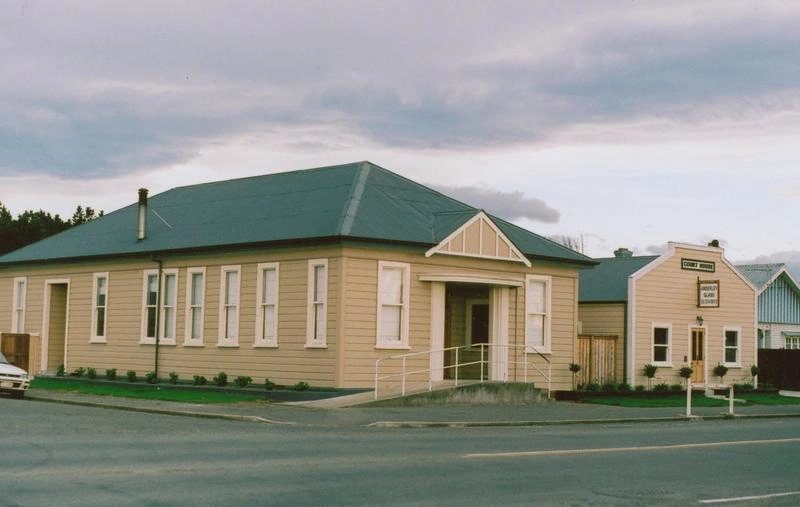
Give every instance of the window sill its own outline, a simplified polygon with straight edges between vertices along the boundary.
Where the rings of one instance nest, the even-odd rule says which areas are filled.
[[[674,367],[673,363],[669,362],[670,363],[662,362],[652,362],[651,364],[657,367],[662,368],[672,368]]]
[[[549,349],[538,349],[534,347],[526,346],[525,349],[525,353],[528,354],[535,354],[552,355],[552,351]]]
[[[276,343],[255,343],[252,348],[260,348],[275,349],[279,348],[278,344]]]
[[[104,338],[93,338],[89,340],[90,345],[91,344],[107,344],[107,340]]]
[[[239,348],[239,346],[238,342],[233,342],[231,343],[219,343],[217,344],[217,348]]]
[[[196,348],[200,348],[205,346],[202,342],[194,342],[196,343],[188,342],[183,342],[183,347]]]
[[[176,342],[172,340],[169,341],[159,340],[158,345],[161,346],[175,346]],[[139,345],[156,345],[156,341],[151,339],[146,339],[148,340],[141,340],[139,341]]]
[[[375,350],[411,350],[410,346],[406,344],[401,344],[379,343],[375,345]]]
[[[722,363],[725,367],[737,369],[741,369],[742,367],[741,363]]]
[[[319,344],[307,343],[305,346],[306,349],[327,349],[329,345],[325,344]]]

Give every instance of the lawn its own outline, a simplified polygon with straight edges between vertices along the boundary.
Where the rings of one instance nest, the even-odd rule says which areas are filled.
[[[618,396],[611,394],[607,396],[581,398],[581,402],[636,408],[685,407],[686,403],[686,395],[678,396],[652,397]],[[736,399],[745,401],[744,405],[779,405],[800,404],[800,398],[780,396],[776,393],[756,393],[752,394],[751,393],[735,394]],[[721,399],[710,398],[703,395],[692,395],[692,406],[699,407],[727,407],[729,402]],[[736,406],[743,406],[740,402]]]
[[[31,388],[35,390],[51,390],[103,396],[113,396],[131,398],[205,404],[265,401],[265,394],[249,391],[240,392],[220,390],[186,389],[176,388],[169,385],[148,385],[142,384],[135,386],[123,382],[93,383],[80,380],[43,378],[37,377],[32,381]]]

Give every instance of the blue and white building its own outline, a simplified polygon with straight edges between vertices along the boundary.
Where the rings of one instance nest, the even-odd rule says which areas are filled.
[[[758,347],[770,349],[800,349],[800,287],[788,271],[786,265],[781,263],[773,264],[755,264],[739,265],[735,267],[758,289]]]

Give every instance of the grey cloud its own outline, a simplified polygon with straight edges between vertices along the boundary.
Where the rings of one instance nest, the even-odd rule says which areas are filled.
[[[746,264],[755,263],[759,264],[766,263],[785,263],[789,271],[795,279],[796,281],[800,282],[800,251],[796,250],[790,250],[788,251],[782,251],[760,256],[747,260],[737,261],[736,264]]]
[[[644,247],[644,251],[646,255],[661,255],[667,251],[667,243],[664,243],[656,245],[651,245]]]
[[[373,144],[418,149],[478,149],[499,145],[540,143],[580,125],[609,124],[659,116],[677,122],[704,122],[702,107],[720,100],[735,103],[732,112],[713,112],[735,121],[744,110],[751,117],[800,108],[793,98],[800,90],[800,10],[791,4],[762,2],[757,10],[745,2],[646,4],[626,2],[519,2],[487,3],[319,1],[259,3],[194,1],[115,3],[86,1],[76,3],[34,2],[0,4],[0,49],[4,56],[0,77],[0,175],[35,171],[75,177],[122,172],[191,160],[204,144],[285,126],[334,127],[362,136]],[[321,146],[329,143],[322,137],[304,141]]]
[[[527,197],[521,192],[504,192],[481,187],[470,186],[466,187],[458,187],[435,185],[434,188],[449,196],[478,208],[483,209],[492,214],[507,220],[514,220],[524,218],[535,221],[547,223],[558,223],[560,216],[559,210],[549,207],[542,199]]]

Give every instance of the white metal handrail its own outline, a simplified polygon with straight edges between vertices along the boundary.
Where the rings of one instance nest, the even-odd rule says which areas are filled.
[[[551,364],[547,356],[527,345],[511,345],[477,344],[460,346],[394,355],[378,359],[375,363],[374,392],[374,398],[379,400],[379,382],[399,378],[401,385],[401,395],[406,395],[407,378],[412,375],[427,374],[427,390],[432,392],[433,386],[432,373],[434,369],[430,367],[408,370],[407,365],[407,359],[419,356],[427,356],[430,365],[430,356],[435,353],[442,354],[453,352],[455,356],[454,364],[444,365],[435,369],[445,371],[449,369],[454,369],[453,379],[455,386],[459,386],[459,368],[480,364],[480,370],[479,383],[484,381],[485,368],[489,363],[489,351],[505,352],[506,362],[511,365],[522,365],[523,373],[523,382],[528,382],[529,367],[547,381],[547,392],[549,398],[551,389]],[[459,352],[463,350],[473,350],[480,347],[480,359],[463,362],[459,362]],[[400,361],[401,372],[380,375],[380,367],[388,361]],[[533,352],[546,363],[546,372],[530,360]],[[523,349],[522,361],[516,359],[518,349]],[[513,361],[507,360],[510,349],[515,352]]]

